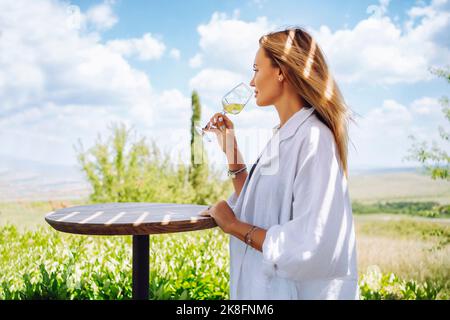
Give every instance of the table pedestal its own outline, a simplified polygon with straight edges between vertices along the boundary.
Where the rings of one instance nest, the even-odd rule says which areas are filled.
[[[133,270],[132,273],[132,295],[134,300],[145,300],[149,299],[149,235],[133,235],[133,242],[132,265]]]

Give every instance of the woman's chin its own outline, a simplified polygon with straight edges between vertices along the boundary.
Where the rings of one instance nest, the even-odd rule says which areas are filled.
[[[255,101],[257,106],[261,106],[260,107],[264,106],[261,102],[260,98],[259,100],[258,97],[256,97]]]
[[[264,103],[264,102],[257,99],[256,100],[256,105],[260,107],[264,107],[269,105],[270,104]]]

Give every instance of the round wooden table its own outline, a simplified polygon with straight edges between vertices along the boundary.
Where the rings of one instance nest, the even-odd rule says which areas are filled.
[[[63,232],[88,235],[133,235],[132,265],[133,271],[132,275],[133,299],[148,299],[149,293],[149,234],[171,233],[200,230],[212,228],[217,226],[213,218],[198,215],[208,206],[187,204],[155,203],[107,203],[105,204],[78,206],[64,208],[47,214],[44,219],[55,229]]]

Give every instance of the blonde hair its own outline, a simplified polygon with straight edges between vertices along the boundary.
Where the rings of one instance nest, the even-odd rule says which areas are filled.
[[[348,151],[348,124],[349,120],[353,120],[351,113],[345,102],[340,90],[330,72],[323,53],[319,46],[309,33],[302,29],[297,27],[269,33],[263,36],[259,40],[259,44],[264,50],[267,57],[271,59],[272,66],[276,68],[279,67],[286,80],[294,87],[306,105],[314,107],[316,113],[319,119],[332,131],[337,147],[339,157],[346,177],[348,178],[348,165],[347,161]]]

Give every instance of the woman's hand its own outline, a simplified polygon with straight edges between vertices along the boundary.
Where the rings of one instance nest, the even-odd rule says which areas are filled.
[[[233,211],[225,200],[221,200],[212,206],[208,209],[200,213],[200,215],[205,216],[210,216],[214,219],[217,224],[225,233],[229,234],[232,229],[234,224],[235,224],[239,221],[236,217]]]
[[[234,125],[232,121],[225,115],[221,113],[215,113],[211,118],[205,130],[203,131],[210,132],[215,132],[220,147],[225,154],[230,153],[237,149],[237,143],[234,130]],[[213,124],[216,128],[210,128]]]

